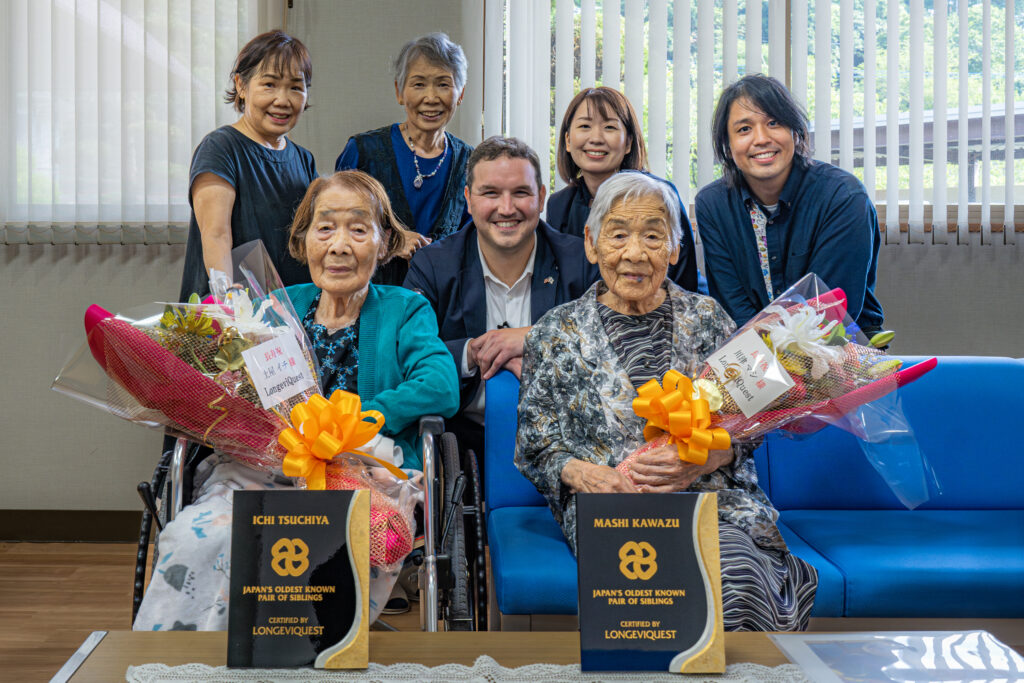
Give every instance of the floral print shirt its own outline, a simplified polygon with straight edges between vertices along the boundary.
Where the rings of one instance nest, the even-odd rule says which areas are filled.
[[[315,317],[322,292],[319,292],[303,319],[303,325],[310,340],[319,365],[319,382],[323,395],[329,398],[336,389],[356,393],[357,389],[359,354],[358,352],[359,324],[358,316],[349,326],[331,332],[323,325],[315,322]]]
[[[525,342],[519,401],[515,464],[544,496],[575,554],[576,497],[561,481],[561,472],[570,458],[613,467],[644,443],[643,432],[644,421],[633,413],[632,400],[638,395],[608,338],[601,319],[597,297],[608,288],[600,280],[578,299],[552,309],[534,325]],[[758,485],[752,453],[757,443],[734,444],[734,462],[696,480],[688,490],[718,492],[719,518],[741,528],[763,549],[786,551],[786,546],[775,524],[778,514]],[[735,328],[734,323],[714,299],[686,291],[666,281],[674,318],[671,330],[672,368],[694,377],[704,359],[729,338]]]
[[[756,201],[750,199],[747,204],[758,250],[759,261],[769,300],[775,299],[771,278],[766,229],[767,217]]]

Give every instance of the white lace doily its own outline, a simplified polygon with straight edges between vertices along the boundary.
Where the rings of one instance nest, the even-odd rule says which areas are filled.
[[[503,683],[517,681],[532,683],[561,683],[565,682],[594,683],[628,681],[662,681],[674,683],[716,683],[720,681],[734,683],[810,683],[797,665],[789,664],[773,668],[751,663],[729,664],[724,675],[690,675],[683,677],[667,673],[661,674],[648,672],[583,674],[578,665],[534,664],[520,667],[506,668],[487,655],[481,655],[472,666],[448,664],[435,667],[406,663],[387,665],[370,664],[369,669],[352,671],[300,669],[233,669],[197,664],[174,666],[153,663],[129,668],[125,679],[130,683],[170,683],[183,681],[209,683],[233,682],[282,683],[317,681],[367,681],[372,683],[429,682]]]

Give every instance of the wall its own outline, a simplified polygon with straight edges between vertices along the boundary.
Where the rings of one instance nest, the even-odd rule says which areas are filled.
[[[83,342],[82,314],[94,302],[116,311],[138,303],[171,298],[176,294],[182,266],[183,246],[86,246],[20,245],[4,247],[1,277],[4,362],[0,371],[0,465],[0,509],[139,510],[135,484],[150,476],[161,442],[160,435],[125,422],[48,390],[68,354]],[[315,152],[321,173],[332,172],[334,160],[350,134],[400,120],[402,111],[395,101],[388,61],[407,39],[430,30],[446,30],[467,52],[471,70],[464,102],[451,131],[474,144],[479,138],[480,85],[482,78],[481,3],[470,0],[344,2],[302,0],[289,15],[289,29],[309,44],[314,57],[313,107],[295,130],[295,139]],[[890,328],[898,331],[894,352],[1024,356],[1024,235],[1019,235],[1021,245],[1012,247],[882,246],[878,290]],[[262,27],[277,25],[275,11]]]
[[[470,65],[463,103],[447,128],[450,132],[474,145],[480,140],[482,97],[482,32],[475,29],[483,23],[482,3],[465,0],[439,0],[428,2],[410,2],[406,0],[381,0],[371,3],[338,3],[331,0],[303,0],[289,13],[289,28],[307,44],[313,58],[314,76],[310,96],[311,108],[298,123],[292,135],[295,140],[313,150],[321,176],[333,172],[335,162],[350,135],[405,120],[405,111],[397,102],[391,65],[403,45],[416,36],[442,30],[463,47]]]
[[[184,246],[145,246],[5,245],[0,280],[4,361],[0,375],[0,434],[4,435],[0,445],[0,509],[141,509],[135,487],[139,481],[150,478],[161,446],[162,434],[126,422],[48,389],[67,357],[84,342],[83,313],[93,303],[116,312],[144,302],[176,299],[182,269]]]
[[[1017,245],[982,246],[916,245],[882,245],[880,252],[876,290],[885,312],[886,327],[898,332],[890,351],[900,354],[1024,356],[1024,233],[1017,233]]]

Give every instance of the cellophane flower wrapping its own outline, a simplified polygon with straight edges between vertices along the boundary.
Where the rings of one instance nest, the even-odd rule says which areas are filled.
[[[258,274],[244,265],[247,259],[260,262],[266,254],[261,242],[258,247],[244,245],[245,254],[238,255],[236,271],[247,272],[251,280],[233,284],[219,293],[220,298],[203,303],[194,295],[188,303],[151,303],[114,315],[95,305],[86,312],[87,353],[79,353],[55,380],[54,388],[97,405],[126,420],[165,428],[168,433],[209,445],[257,468],[278,469],[285,452],[277,440],[292,407],[318,393],[315,357],[272,265]],[[102,373],[84,371],[78,366],[92,355]],[[271,393],[261,397],[257,381]]]
[[[280,472],[287,451],[278,438],[289,426],[293,408],[319,395],[317,358],[263,244],[257,241],[233,249],[234,279],[215,272],[211,282],[212,295],[204,304],[195,297],[187,303],[152,303],[114,315],[94,305],[86,314],[87,344],[78,350],[53,382],[54,389],[136,423],[165,429],[167,433],[211,446],[255,468]],[[330,466],[329,488],[371,490],[371,516],[380,528],[371,531],[373,566],[394,569],[412,549],[412,508],[422,488],[411,480],[399,478],[382,468],[370,467],[353,456],[338,452]],[[303,488],[303,478],[295,480]]]
[[[415,523],[414,518],[415,505],[422,499],[422,477],[403,479],[397,477],[384,468],[368,466],[362,459],[348,455],[342,455],[332,460],[327,466],[326,485],[327,490],[347,490],[370,489],[370,564],[388,573],[400,568],[404,559],[413,548]]]
[[[712,428],[725,428],[733,443],[752,441],[775,429],[789,435],[811,434],[830,424],[851,432],[859,439],[868,458],[908,509],[928,500],[924,460],[898,400],[896,389],[934,368],[935,358],[905,370],[903,361],[867,344],[866,338],[848,314],[843,290],[829,289],[814,273],[808,274],[740,328],[692,372],[694,390],[709,402]],[[649,446],[645,445],[628,455],[617,468],[628,476],[632,461]]]

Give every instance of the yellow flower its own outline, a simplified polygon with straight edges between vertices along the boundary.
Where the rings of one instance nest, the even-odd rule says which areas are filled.
[[[205,337],[212,337],[217,334],[212,321],[200,308],[198,295],[194,294],[189,298],[188,306],[178,307],[167,305],[160,321],[161,327],[174,332]]]

